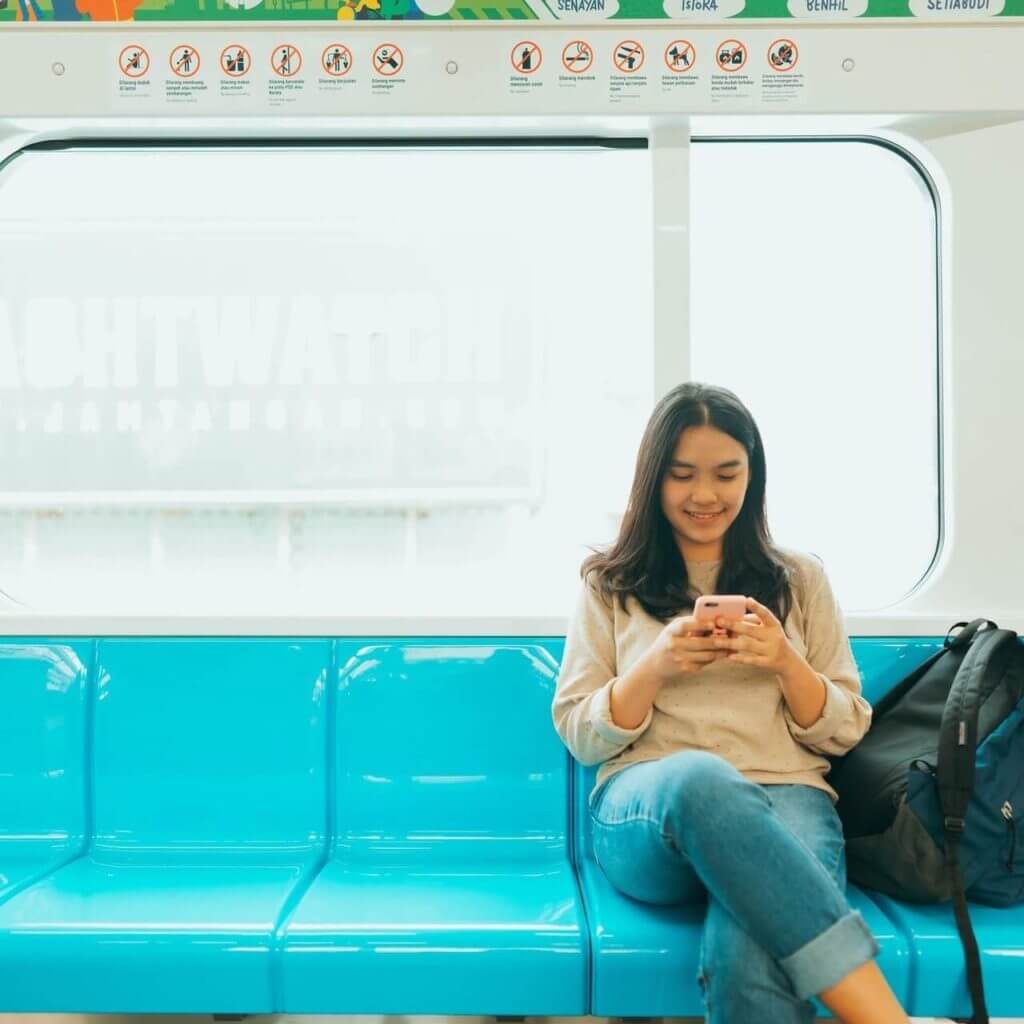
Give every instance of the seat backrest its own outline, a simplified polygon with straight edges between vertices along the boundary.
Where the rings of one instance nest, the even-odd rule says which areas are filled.
[[[568,753],[551,726],[550,711],[558,669],[552,646],[561,654],[561,640],[416,638],[381,641],[339,641],[334,747],[334,856],[344,860],[381,864],[462,862],[544,862],[568,858]]]
[[[851,637],[851,647],[861,675],[863,694],[870,703],[876,702],[900,680],[942,646],[942,638],[914,637]],[[574,793],[577,863],[593,858],[591,822],[589,811],[588,797],[596,782],[599,765],[583,766],[574,761]]]
[[[942,646],[944,638],[926,637],[860,637],[851,639],[851,644],[861,677],[864,697],[873,705],[900,681]]]
[[[331,640],[272,638],[118,638],[99,641],[94,724],[94,849],[130,852],[176,849],[303,851],[326,843],[326,700],[332,648]]]
[[[72,848],[83,843],[86,826],[85,722],[88,673],[94,641],[6,638],[0,644],[0,843],[49,840],[54,847]]]

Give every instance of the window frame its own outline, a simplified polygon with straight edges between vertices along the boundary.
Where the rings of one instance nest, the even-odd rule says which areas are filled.
[[[651,160],[654,249],[654,401],[681,381],[691,379],[689,308],[689,150],[691,145],[770,142],[861,143],[882,147],[908,162],[924,182],[934,207],[934,256],[936,319],[936,473],[937,487],[935,552],[920,579],[886,609],[897,607],[928,584],[945,550],[947,528],[947,478],[945,470],[947,416],[944,395],[946,380],[944,358],[947,324],[947,297],[943,270],[946,257],[943,195],[925,160],[895,139],[865,132],[766,132],[700,131],[690,134],[690,117],[646,117],[618,137],[613,134],[542,134],[536,124],[521,135],[465,136],[454,133],[437,137],[407,135],[341,138],[327,136],[287,137],[264,135],[212,138],[196,135],[162,137],[157,133],[131,129],[123,135],[98,136],[70,131],[61,139],[12,140],[17,147],[0,160],[0,172],[21,155],[32,151],[89,148],[123,148],[136,145],[147,149],[310,148],[542,148],[587,147],[647,149]],[[229,506],[266,508],[269,503],[287,508],[311,504],[306,499],[266,494],[258,501],[228,501]],[[189,503],[190,508],[223,507],[223,503]],[[110,501],[112,505],[133,504],[131,492],[125,492],[123,501]],[[96,500],[83,502],[96,507]]]
[[[884,149],[905,161],[920,177],[932,202],[934,218],[933,255],[933,270],[935,277],[935,370],[934,387],[936,415],[936,443],[935,447],[937,500],[935,509],[936,541],[932,555],[922,575],[894,601],[876,610],[897,608],[927,586],[943,555],[947,532],[945,454],[945,440],[947,421],[944,397],[946,382],[944,364],[946,329],[943,260],[945,238],[942,193],[926,162],[902,143],[890,138],[866,133],[802,134],[774,132],[770,134],[709,132],[693,134],[689,144],[786,143],[844,144],[861,143]],[[689,320],[688,316],[685,343],[686,379],[691,379]],[[659,398],[675,384],[660,380],[656,384],[656,393]],[[685,271],[689,276],[689,252]]]

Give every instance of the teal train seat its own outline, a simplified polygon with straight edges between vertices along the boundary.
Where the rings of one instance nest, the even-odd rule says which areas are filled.
[[[607,884],[591,853],[587,801],[596,770],[575,764],[552,728],[550,712],[563,638],[0,638],[0,1012],[185,1013],[341,1013],[526,1016],[701,1016],[697,970],[703,906],[660,907],[634,902]],[[880,942],[879,964],[912,1015],[968,1015],[963,957],[949,906],[907,905],[850,885],[847,893]],[[972,907],[992,1016],[1024,1016],[1024,908]],[[867,696],[873,702],[942,640],[870,638],[853,641]]]
[[[586,921],[570,856],[569,761],[549,719],[559,661],[541,642],[517,641],[339,641],[332,753],[334,758],[333,833],[329,860],[286,924],[282,948],[282,1011],[292,1013],[586,1015],[589,942]]]
[[[894,900],[875,892],[874,897],[881,909],[912,944],[910,1012],[915,1016],[970,1019],[972,1010],[966,982],[963,950],[950,905],[915,905]],[[991,1018],[1020,1018],[1024,1013],[1024,906],[996,908],[971,903],[968,908],[980,951],[987,1007]]]
[[[926,905],[898,901],[873,891],[868,894],[900,933],[906,936],[911,950],[907,1007],[911,1016],[968,1018],[972,1016],[962,945],[956,926],[952,904]],[[992,1018],[1018,1018],[1024,1016],[1024,904],[1000,909],[971,902],[969,912],[979,948],[988,1011]],[[875,704],[892,686],[942,646],[943,638],[862,638],[851,641],[862,677],[866,697]],[[1018,846],[1016,857],[1024,859],[1024,851]]]
[[[276,930],[297,888],[310,881],[326,843],[324,699],[332,645],[328,640],[100,639],[91,696],[90,800],[91,832],[85,854],[0,903],[0,961],[4,966],[0,997],[5,1011],[88,1012],[273,1012],[272,959]]]
[[[59,647],[32,641],[0,644],[0,902],[14,895],[80,854],[85,842],[86,777],[84,749],[87,675],[93,645],[88,640]]]
[[[599,768],[574,765],[574,792],[577,864],[593,938],[591,1013],[598,1016],[701,1016],[704,1011],[697,977],[704,905],[658,906],[643,904],[621,894],[609,884],[593,856],[588,801]],[[951,905],[927,906],[908,904],[848,883],[846,896],[852,908],[860,912],[881,946],[876,961],[896,994],[911,1015],[969,1017],[971,1012],[962,951]],[[988,1006],[992,1016],[1020,1016],[1024,1011],[1024,906],[998,909],[971,904],[970,909],[982,956]],[[896,682],[943,645],[941,639],[903,638],[862,638],[851,641],[863,681],[865,695],[873,704]],[[814,1000],[818,1017],[832,1016],[819,1000]]]

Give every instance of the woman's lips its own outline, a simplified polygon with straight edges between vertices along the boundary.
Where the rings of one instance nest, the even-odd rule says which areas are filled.
[[[699,516],[687,511],[686,514],[693,522],[701,524],[708,524],[714,522],[724,513],[720,512],[707,516]]]

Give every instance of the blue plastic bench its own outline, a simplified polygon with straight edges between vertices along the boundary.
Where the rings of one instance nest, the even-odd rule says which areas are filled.
[[[593,857],[587,799],[596,779],[597,768],[575,765],[575,821],[579,871],[592,932],[594,969],[590,1011],[597,1016],[702,1016],[703,1010],[697,976],[703,909],[691,907],[654,907],[624,897],[608,883]],[[881,947],[877,962],[899,999],[911,1015],[968,1017],[971,1013],[962,949],[951,905],[927,906],[899,902],[849,883],[846,898],[861,913]],[[993,1017],[1024,1014],[1024,907],[997,909],[971,904],[971,914],[982,957],[988,1009]],[[861,638],[851,641],[868,700],[875,703],[895,683],[942,646],[942,638]],[[815,1000],[818,1017],[832,1015],[819,1001]]]
[[[88,801],[89,842],[84,854],[0,904],[0,962],[5,966],[0,998],[6,1011],[93,1012],[272,1012],[276,1003],[271,986],[275,932],[292,896],[311,880],[326,839],[324,697],[332,644],[325,640],[107,639],[98,641],[90,696],[91,724],[83,773],[93,781]],[[64,740],[81,746],[82,736],[69,721]],[[51,656],[64,661],[58,643],[47,643]],[[38,657],[28,645],[20,658]]]
[[[550,707],[564,642],[560,638],[224,639],[5,639],[0,644],[0,947],[2,1012],[348,1013],[528,1016],[700,1016],[702,1009],[696,977],[701,911],[693,907],[656,907],[632,901],[608,885],[591,855],[586,801],[596,770],[575,765],[551,727]],[[850,887],[849,895],[881,943],[880,965],[912,1015],[969,1014],[962,956],[950,906],[914,907]],[[992,1016],[1024,1015],[1024,909],[972,907]],[[873,701],[942,640],[856,639],[853,647]]]
[[[84,745],[87,677],[92,645],[88,640],[59,647],[34,641],[0,643],[0,903],[15,895],[81,853],[86,833],[86,790]]]
[[[329,860],[286,924],[282,952],[282,1010],[292,1013],[582,1015],[587,1013],[588,940],[586,922],[569,854],[569,760],[549,721],[558,663],[541,641],[421,641],[339,642],[332,751],[334,756],[333,833]]]
[[[907,937],[910,947],[907,1006],[910,1015],[970,1018],[972,1011],[967,987],[963,951],[951,904],[925,905],[896,901],[878,892],[866,893],[899,932]],[[1024,1016],[1024,905],[1006,908],[995,908],[973,903],[968,908],[979,947],[988,1012],[994,1018]],[[942,646],[944,638],[854,638],[851,642],[868,700],[875,704],[893,685]]]

